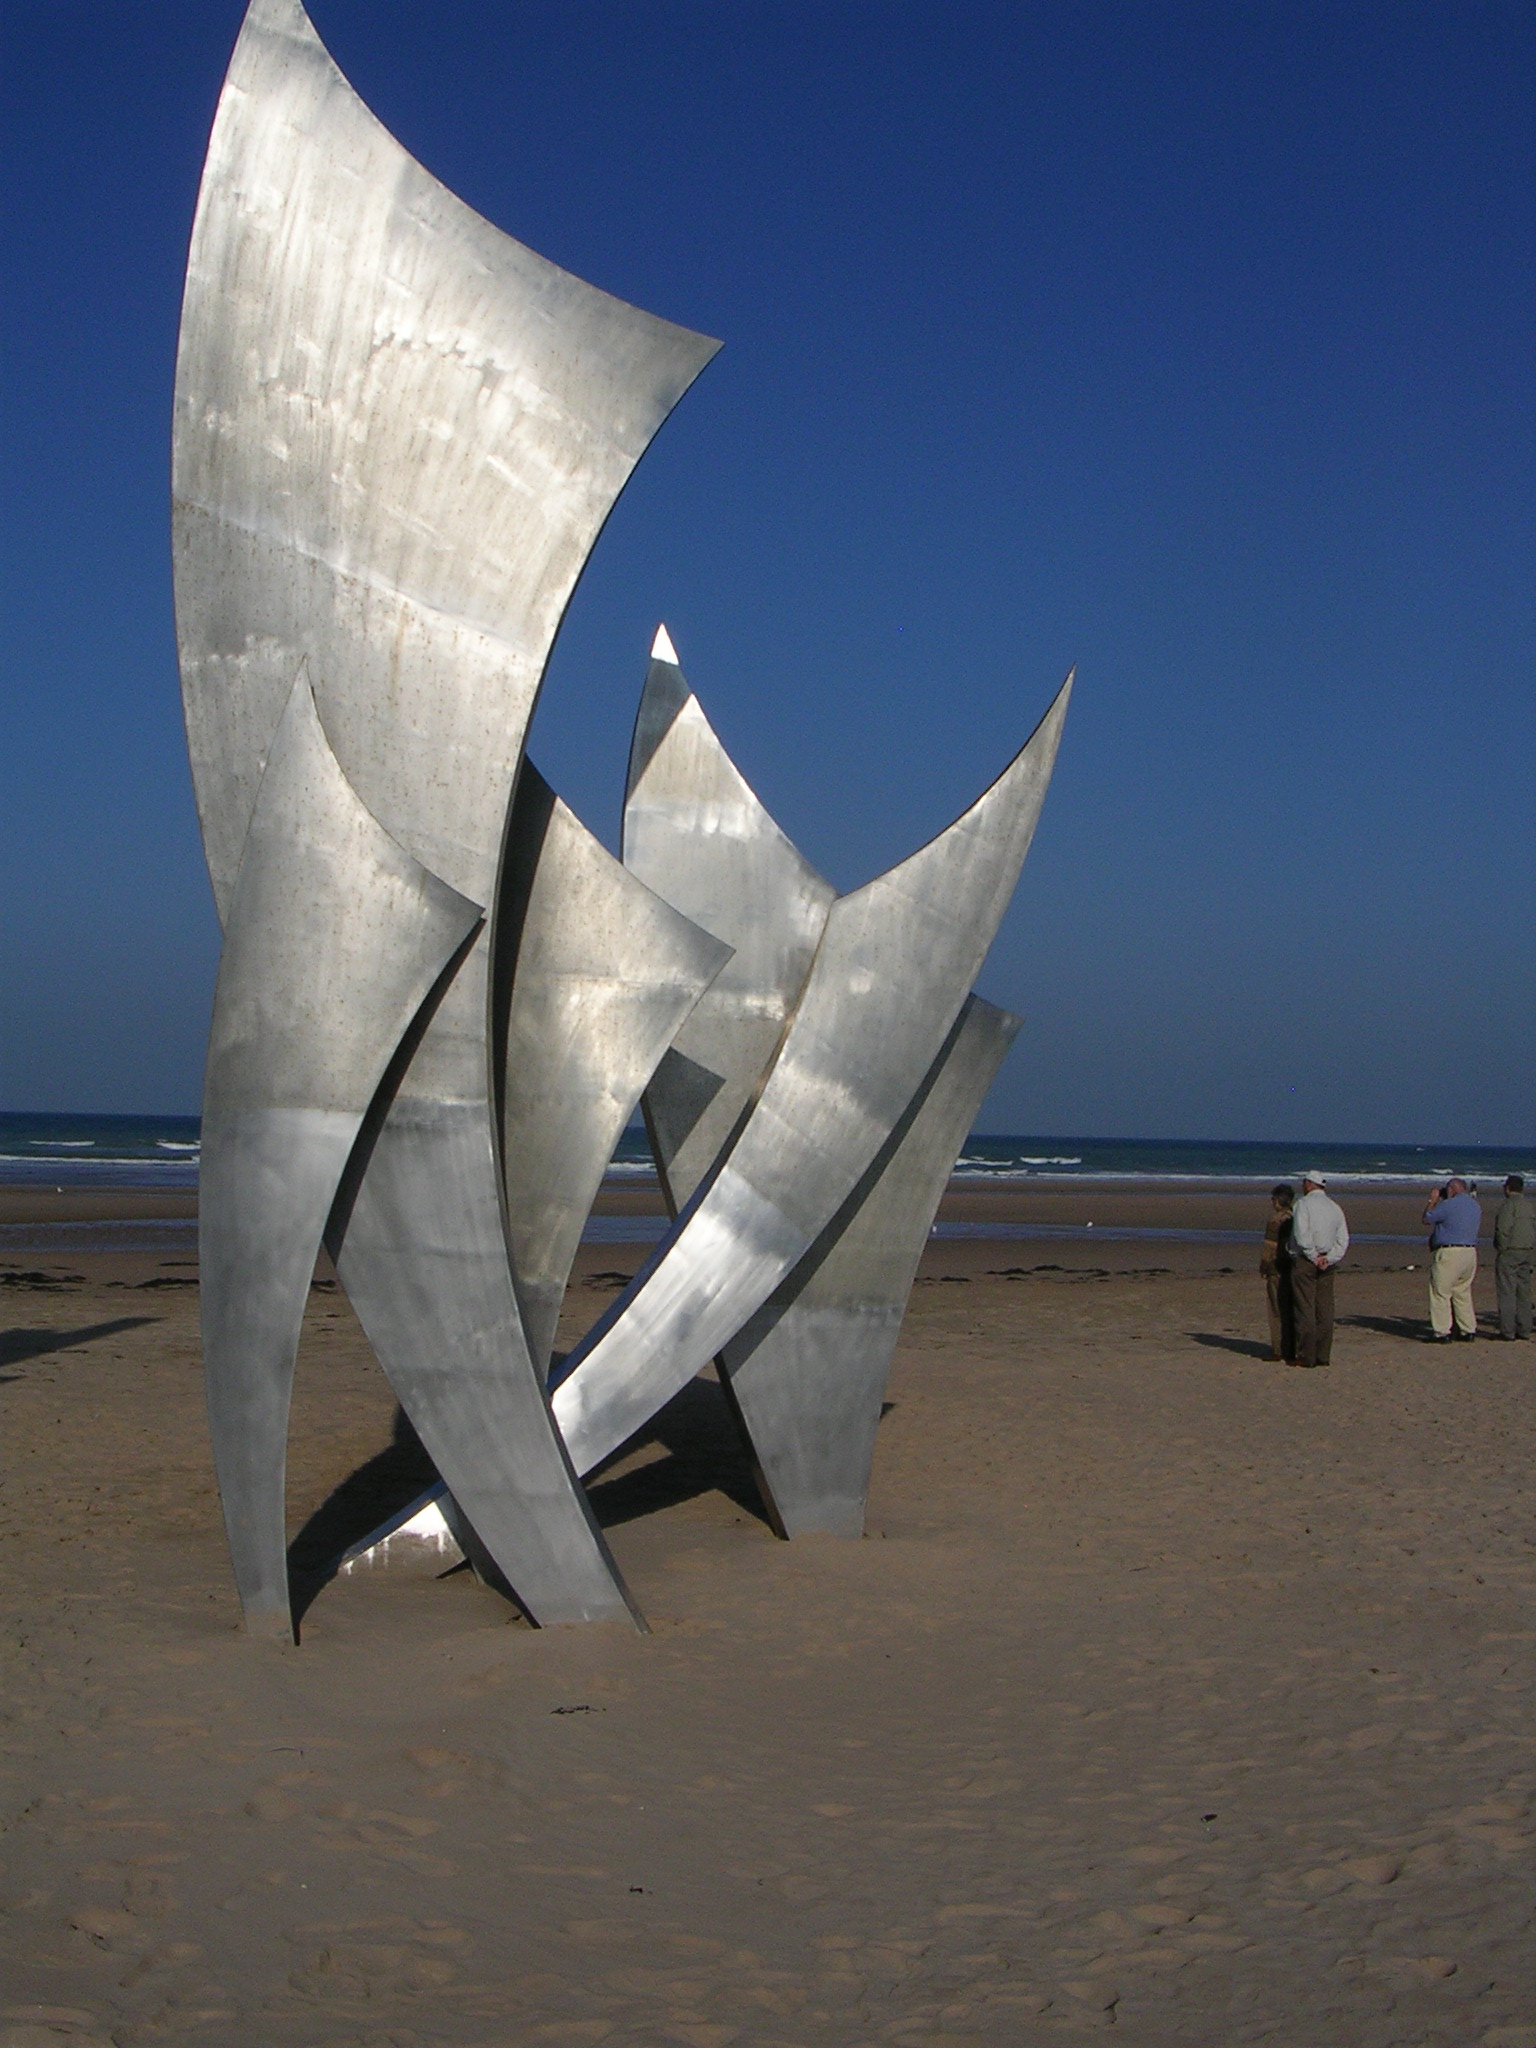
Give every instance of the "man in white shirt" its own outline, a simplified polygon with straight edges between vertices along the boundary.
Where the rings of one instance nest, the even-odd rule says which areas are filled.
[[[1326,1194],[1323,1172],[1310,1169],[1304,1177],[1304,1191],[1293,1212],[1292,1244],[1293,1256],[1292,1277],[1297,1367],[1327,1366],[1330,1362],[1334,1315],[1334,1270],[1348,1249],[1349,1237],[1344,1211]]]

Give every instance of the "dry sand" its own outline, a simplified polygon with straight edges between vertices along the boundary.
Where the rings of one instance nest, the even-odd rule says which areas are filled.
[[[529,1629],[468,1575],[307,1581],[302,1649],[277,1652],[240,1636],[211,1478],[197,1353],[195,1267],[149,1256],[0,1257],[5,1742],[0,1889],[0,2043],[349,2044],[680,2043],[687,2047],[1046,2042],[1115,2025],[1132,2042],[1535,2046],[1532,1465],[1536,1346],[1424,1346],[1422,1253],[1364,1249],[1341,1276],[1335,1366],[1314,1374],[1268,1365],[1252,1247],[979,1242],[933,1246],[909,1309],[880,1438],[866,1542],[776,1542],[761,1519],[716,1386],[697,1381],[592,1493],[653,1633]],[[314,1290],[293,1422],[288,1493],[303,1564],[420,1474],[343,1296]],[[638,1247],[589,1247],[567,1306],[566,1341],[603,1306]],[[1102,1224],[1131,1212],[1088,1190]]]

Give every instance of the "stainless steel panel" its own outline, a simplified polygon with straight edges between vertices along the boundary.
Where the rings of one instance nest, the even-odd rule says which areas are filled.
[[[656,636],[632,742],[624,810],[623,855],[626,867],[662,897],[735,951],[683,1026],[644,1095],[646,1120],[668,1204],[676,1214],[720,1156],[769,1067],[808,976],[836,892],[794,848],[739,773],[689,689],[664,626]]]
[[[189,751],[215,897],[226,920],[263,765],[301,658],[338,760],[363,803],[411,855],[477,902],[491,902],[508,805],[529,718],[559,620],[604,518],[655,430],[717,346],[586,286],[489,226],[415,163],[364,107],[325,52],[298,0],[252,0],[218,105],[194,224],[178,353],[173,450],[173,519],[178,637]],[[486,937],[482,937],[381,1090],[336,1235],[344,1282],[416,1427],[518,1595],[539,1620],[624,1612],[625,1600],[563,1455],[525,1340],[512,1289],[492,1128]],[[334,1013],[314,1020],[318,1036],[348,1028]]]
[[[488,902],[525,727],[559,620],[604,519],[648,441],[718,344],[625,305],[552,265],[485,222],[415,163],[355,96],[295,0],[252,0],[213,124],[191,243],[177,365],[173,462],[177,619],[189,747],[215,896],[226,907],[265,752],[302,656],[336,756],[366,806],[417,859],[479,902]]]
[[[498,924],[493,1063],[503,1078],[500,1122],[513,1272],[535,1368],[547,1370],[566,1282],[583,1227],[620,1133],[678,1028],[731,956],[731,949],[672,908],[615,861],[525,760],[519,781],[504,861]]]
[[[1070,675],[1036,732],[1006,771],[959,820],[900,865],[832,906],[812,970],[776,1061],[738,1139],[700,1186],[666,1242],[572,1356],[554,1396],[555,1413],[577,1471],[588,1472],[622,1443],[738,1333],[825,1228],[898,1123],[961,1010],[1013,890],[1043,804],[1071,691]]]
[[[291,1636],[284,1501],[287,1420],[300,1327],[325,1220],[362,1121],[396,1047],[439,978],[481,923],[480,909],[426,871],[386,834],[353,793],[325,740],[306,678],[299,674],[270,751],[231,899],[205,1072],[199,1205],[203,1351],[212,1443],[237,1586],[251,1631]]]
[[[506,1252],[497,1161],[485,1097],[454,1099],[446,1055],[457,1048],[483,1071],[486,1006],[486,947],[481,940],[448,991],[418,1052],[424,1083],[416,1083],[415,1062],[380,1117],[371,1118],[335,1207],[326,1240],[357,1314],[422,1442],[474,1533],[453,1529],[486,1576],[476,1536],[520,1606],[538,1624],[637,1617],[552,1424],[544,1389],[530,1357]]]
[[[750,1445],[764,1494],[781,1534],[861,1535],[876,1434],[891,1361],[917,1265],[954,1164],[1021,1020],[972,996],[904,1115],[847,1200],[779,1288],[726,1346],[719,1365]]]

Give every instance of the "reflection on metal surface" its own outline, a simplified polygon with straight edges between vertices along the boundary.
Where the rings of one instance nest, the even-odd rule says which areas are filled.
[[[543,1388],[533,1368],[512,1283],[500,1203],[499,1171],[486,1097],[453,1100],[448,1053],[484,1061],[486,992],[483,943],[473,949],[449,994],[462,996],[444,1033],[445,1000],[382,1116],[369,1118],[328,1226],[326,1242],[361,1324],[432,1461],[524,1612],[538,1624],[622,1617],[633,1610],[554,1429]]]
[[[210,1430],[237,1586],[251,1631],[291,1636],[284,1505],[287,1418],[300,1328],[326,1217],[369,1103],[399,1042],[443,972],[481,923],[480,910],[405,854],[360,804],[325,741],[306,678],[299,675],[273,741],[231,898],[206,1065],[199,1206],[201,1310]]]
[[[336,1569],[347,1576],[380,1572],[439,1576],[464,1561],[464,1554],[444,1512],[445,1488],[439,1483],[426,1490],[344,1554]]]
[[[509,831],[501,885],[494,1025],[496,1071],[503,1076],[501,1125],[512,1264],[533,1360],[540,1374],[547,1370],[565,1287],[581,1231],[620,1134],[678,1028],[731,956],[731,949],[683,916],[615,861],[525,761]]]
[[[559,620],[598,531],[649,439],[717,345],[586,286],[489,226],[415,163],[363,106],[324,50],[298,0],[252,0],[218,105],[194,222],[178,351],[173,448],[173,514],[178,638],[189,749],[211,878],[226,923],[261,775],[295,671],[306,657],[321,718],[345,775],[373,817],[422,865],[477,902],[492,902],[504,822],[529,717]],[[626,1600],[553,1428],[512,1290],[495,1153],[486,1018],[489,941],[483,936],[381,1092],[331,1236],[344,1284],[422,1439],[519,1599],[539,1621],[624,1613]],[[349,1028],[333,1013],[315,1019],[320,1038]]]
[[[722,1374],[750,1445],[766,1501],[781,1533],[861,1534],[876,1433],[891,1360],[918,1262],[954,1163],[1021,1020],[972,996],[906,1112],[854,1191],[785,1281],[723,1350]]]
[[[895,1128],[956,1021],[1011,895],[1042,808],[1071,691],[1070,675],[1035,733],[1001,777],[955,823],[903,863],[832,906],[814,964],[774,1065],[735,1143],[699,1185],[670,1238],[572,1355],[554,1397],[555,1413],[576,1469],[587,1473],[628,1438],[735,1336],[819,1236]]]
[[[1016,762],[960,820],[901,866],[841,900],[784,838],[723,752],[659,632],[631,750],[621,867],[522,761],[526,730],[560,618],[604,520],[651,437],[717,345],[587,287],[483,222],[413,161],[355,97],[295,0],[251,0],[214,122],[192,236],[177,363],[172,470],[177,630],[193,782],[225,940],[206,1075],[201,1202],[205,1351],[214,1446],[238,1586],[252,1628],[290,1635],[282,1495],[287,1408],[307,1284],[320,1236],[440,1480],[381,1541],[446,1556],[453,1545],[539,1623],[636,1616],[578,1480],[718,1353],[784,1527],[852,1527],[861,1511],[880,1390],[927,1216],[1013,1024],[967,996],[1019,874],[1052,769],[1071,679]],[[646,1107],[675,1224],[669,1239],[577,1352],[550,1405],[543,1378],[575,1245],[615,1138],[647,1083]]]
[[[623,853],[626,866],[666,900],[735,951],[680,1031],[645,1094],[646,1120],[665,1194],[673,1213],[684,1206],[720,1155],[764,1076],[811,969],[835,892],[791,844],[732,763],[686,683],[664,626],[656,636],[632,741],[624,814]]]
[[[621,303],[561,270],[486,223],[413,160],[356,97],[295,0],[252,0],[213,124],[191,243],[177,364],[173,472],[177,622],[190,755],[215,897],[226,907],[264,756],[300,659],[306,655],[322,721],[350,782],[379,821],[426,866],[478,901],[488,902],[523,735],[559,619],[604,520],[647,443],[718,344]]]

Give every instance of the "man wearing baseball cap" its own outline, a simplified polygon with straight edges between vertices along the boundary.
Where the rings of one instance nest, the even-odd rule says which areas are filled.
[[[1325,1193],[1325,1175],[1314,1168],[1304,1175],[1304,1191],[1294,1210],[1292,1233],[1292,1273],[1296,1350],[1295,1364],[1299,1367],[1327,1366],[1330,1362],[1334,1315],[1334,1271],[1348,1249],[1349,1235],[1343,1210]]]

